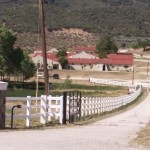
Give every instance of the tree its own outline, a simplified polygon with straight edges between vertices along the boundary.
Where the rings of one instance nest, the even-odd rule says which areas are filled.
[[[147,47],[149,47],[150,45],[150,40],[149,39],[146,39],[142,40],[137,40],[137,44],[139,48],[143,48],[143,51],[146,51]]]
[[[60,57],[59,60],[60,65],[61,63],[62,69],[66,69],[65,68],[68,64],[68,60],[64,57]]]
[[[57,56],[56,54],[57,58],[62,57],[68,56],[67,55],[66,51],[67,50],[63,49],[59,51],[58,50]]]
[[[1,72],[6,73],[10,76],[10,73],[12,73],[18,76],[22,71],[25,75],[25,78],[27,78],[31,77],[31,74],[33,77],[34,66],[33,62],[30,61],[26,54],[24,54],[22,50],[19,48],[14,48],[14,45],[17,38],[16,37],[12,32],[5,27],[4,26],[0,26],[0,56],[2,64],[1,68]]]
[[[21,63],[21,70],[23,74],[24,78],[24,79],[28,79],[34,75],[35,73],[35,65],[26,52],[25,54],[24,52],[24,58]]]
[[[15,68],[12,60],[11,60],[13,56],[12,53],[14,49],[14,45],[16,40],[15,34],[14,36],[6,27],[2,26],[0,26],[0,54],[3,58],[5,62],[5,71],[8,73],[13,72],[13,71]]]
[[[68,65],[68,60],[66,58],[67,54],[65,49],[60,50],[57,54],[58,55],[56,55],[59,60],[59,62],[61,65],[63,69]]]
[[[118,48],[115,43],[113,39],[109,36],[104,36],[96,46],[97,52],[99,53],[99,57],[101,58],[105,58],[107,54],[113,53],[117,53],[118,49]]]

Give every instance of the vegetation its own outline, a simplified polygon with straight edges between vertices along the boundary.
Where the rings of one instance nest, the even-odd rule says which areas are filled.
[[[105,58],[106,56],[106,54],[115,53],[117,53],[118,49],[118,48],[115,43],[113,39],[109,36],[104,36],[101,40],[96,46],[97,51],[98,51],[100,59],[101,58]]]
[[[144,51],[148,50],[148,47],[150,50],[150,40],[148,39],[144,39],[142,40],[141,39],[137,40],[137,41],[133,46],[133,48],[143,48],[143,52]]]
[[[63,95],[63,92],[66,91],[71,90],[80,91],[82,92],[82,96],[95,96],[93,97],[100,96],[105,96],[103,97],[110,96],[116,96],[120,95],[127,94],[128,90],[126,87],[114,86],[110,86],[108,85],[104,86],[98,85],[96,86],[73,84],[72,81],[68,75],[67,77],[64,82],[65,83],[51,83],[50,88],[50,94],[54,96],[59,95]],[[34,96],[35,96],[36,84],[35,82],[14,82],[10,82],[8,86],[7,96],[21,96],[19,97],[24,96],[26,97],[27,95]],[[38,90],[39,95],[43,95],[45,93],[44,90],[44,83],[40,82],[39,85],[39,92]]]
[[[67,54],[65,49],[60,50],[57,54],[57,57],[59,61],[59,62],[64,70],[68,64],[68,60],[66,58]]]
[[[45,6],[44,4],[46,22],[46,26],[49,31],[56,30],[62,28],[79,28],[87,31],[101,34],[110,33],[114,35],[123,35],[128,37],[133,36],[145,36],[145,37],[150,35],[150,14],[149,16],[150,10],[150,1],[146,0],[92,0],[94,1],[88,0],[83,1],[57,0],[45,0]],[[38,0],[11,0],[7,1],[3,0],[0,3],[1,6],[0,13],[1,18],[0,21],[6,23],[13,31],[22,32],[38,32]]]
[[[1,80],[5,79],[4,78],[4,74],[7,74],[9,77],[10,80],[10,74],[14,74],[16,76],[20,76],[18,75],[23,74],[24,79],[27,79],[33,76],[34,74],[34,63],[30,60],[29,56],[22,51],[18,46],[18,48],[14,48],[14,45],[16,40],[16,36],[9,30],[5,27],[4,26],[0,26],[0,59],[1,65],[0,63],[1,75]]]

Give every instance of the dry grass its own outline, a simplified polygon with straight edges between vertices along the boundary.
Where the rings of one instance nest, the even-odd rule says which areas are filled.
[[[150,149],[150,121],[146,126],[145,128],[141,129],[141,130],[137,135],[137,137],[132,141],[132,145],[133,144],[138,147],[140,146],[146,148]]]

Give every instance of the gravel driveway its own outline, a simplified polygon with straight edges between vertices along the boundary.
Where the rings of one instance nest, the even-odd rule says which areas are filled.
[[[145,100],[140,104],[131,110],[104,120],[99,121],[90,125],[85,126],[81,126],[69,127],[57,129],[32,130],[20,131],[0,131],[0,150],[140,150],[143,148],[133,148],[129,143],[135,136],[136,138],[136,134],[140,129],[140,128],[146,126],[144,125],[150,121],[150,93]]]

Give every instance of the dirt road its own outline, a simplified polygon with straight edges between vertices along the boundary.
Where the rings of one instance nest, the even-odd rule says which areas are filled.
[[[33,130],[19,131],[0,131],[0,150],[140,150],[143,148],[134,148],[129,144],[132,139],[136,137],[136,133],[140,130],[140,128],[145,126],[145,125],[150,119],[150,93],[145,100],[140,104],[131,110],[126,112],[101,121],[99,121],[90,125],[84,126],[80,126],[70,127],[55,129]]]

